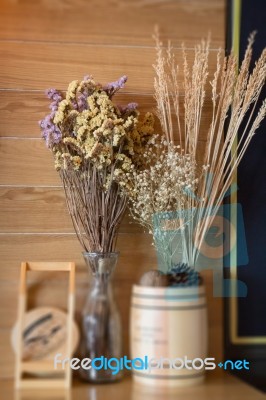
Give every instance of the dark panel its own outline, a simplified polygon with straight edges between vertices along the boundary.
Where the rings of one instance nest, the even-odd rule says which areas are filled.
[[[246,297],[238,297],[237,302],[237,329],[238,337],[254,338],[259,337],[266,337],[266,155],[266,122],[264,121],[246,153],[238,169],[238,202],[242,207],[248,256],[246,264],[241,266],[241,256],[243,235],[238,235],[238,262],[237,266],[238,278],[246,284],[248,290]],[[230,336],[230,300],[226,299],[225,304],[225,359],[248,359],[250,363],[250,371],[233,371],[233,373],[262,390],[266,391],[266,345],[260,344],[251,344],[247,341],[241,344],[232,344]],[[266,44],[266,2],[262,0],[242,0],[240,32],[240,48],[239,57],[241,62],[243,58],[249,34],[253,31],[257,30],[252,66]],[[232,12],[233,0],[228,2],[227,35],[227,51],[231,48],[232,43],[231,39],[234,23]],[[266,91],[264,87],[261,99],[266,98]],[[242,134],[240,128],[239,138]]]

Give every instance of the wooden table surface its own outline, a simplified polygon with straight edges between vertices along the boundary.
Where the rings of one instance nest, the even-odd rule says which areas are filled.
[[[46,399],[53,400],[107,400],[111,399],[118,400],[178,400],[258,400],[262,400],[266,398],[264,394],[258,391],[227,373],[218,370],[219,373],[209,373],[204,383],[196,386],[183,388],[169,389],[168,390],[151,386],[142,386],[134,383],[130,377],[126,377],[121,381],[117,383],[98,385],[93,385],[75,381],[72,390],[68,392],[46,390],[20,391],[15,391],[13,387],[13,381],[9,380],[1,381],[0,385],[1,389],[1,399],[10,400]]]

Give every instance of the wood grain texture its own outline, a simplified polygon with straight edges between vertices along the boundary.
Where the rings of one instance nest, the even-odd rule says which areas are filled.
[[[49,188],[27,187],[18,188],[6,187],[0,187],[0,232],[13,233],[19,232],[24,233],[30,232],[33,233],[73,233],[74,231],[71,220],[67,209],[63,189],[54,187]],[[129,216],[129,212],[127,210],[119,228],[119,233],[127,233],[142,232],[143,230],[141,226]]]
[[[15,364],[15,358],[13,350],[11,346],[10,335],[11,334],[10,329],[0,329],[0,349],[1,353],[0,364],[0,379],[1,390],[2,388],[3,380],[9,378],[13,378],[14,376]],[[12,388],[13,390],[13,386],[12,384]]]
[[[43,90],[50,87],[56,87],[57,89],[66,90],[69,82],[77,78],[82,79],[83,76],[90,74],[94,76],[95,80],[104,83],[111,82],[126,74],[129,78],[126,87],[128,92],[149,93],[153,93],[153,84],[154,74],[152,65],[155,61],[155,50],[151,48],[119,47],[104,47],[100,45],[95,46],[75,44],[67,44],[63,47],[62,44],[46,43],[39,44],[32,42],[27,43],[7,42],[0,42],[0,58],[5,59],[0,78],[0,88],[5,88],[9,89],[14,88],[20,89]],[[210,52],[210,78],[215,72],[217,51],[215,50]],[[191,65],[194,58],[194,50],[187,50],[188,64]],[[177,59],[181,60],[182,51],[176,48],[175,53]]]
[[[40,92],[24,91],[17,91],[13,92],[7,91],[0,91],[0,137],[31,138],[40,138],[40,129],[37,122],[43,118],[49,111],[48,107],[49,102],[44,93]],[[148,112],[156,113],[156,103],[153,94],[143,94],[120,92],[115,97],[115,103],[121,105],[125,105],[131,102],[137,102],[141,116]],[[202,140],[206,139],[207,133],[210,125],[212,112],[212,105],[211,100],[207,98],[205,101],[204,110],[202,117],[202,123],[200,129],[200,137]],[[161,128],[158,119],[155,117],[155,132],[161,133]],[[184,116],[182,104],[183,104],[183,96],[180,100],[181,121],[183,121]],[[177,122],[173,115],[173,128],[177,130]]]
[[[18,184],[35,185],[61,185],[60,179],[53,165],[52,154],[46,149],[43,141],[39,139],[25,140],[18,139],[18,140],[9,139],[0,141],[0,184],[9,184],[14,185]]]
[[[0,280],[3,284],[7,281],[17,281],[19,278],[19,266],[21,261],[75,261],[77,268],[77,280],[84,281],[84,275],[79,274],[85,272],[84,263],[81,252],[82,248],[74,234],[66,235],[59,234],[55,235],[17,234],[11,234],[9,235],[0,235],[0,251],[1,255]],[[119,263],[118,262],[117,272],[122,277],[131,281],[132,283],[137,281],[143,270],[156,267],[156,256],[151,243],[151,239],[150,235],[141,233],[135,234],[118,234],[117,248],[120,252]]]
[[[213,46],[223,46],[223,33],[224,29],[223,18],[225,5],[223,0],[137,0],[133,1],[123,0],[108,1],[104,0],[77,0],[73,1],[57,0],[31,0],[23,1],[1,0],[0,29],[0,38],[8,40],[26,40],[89,43],[94,44],[134,46],[153,46],[152,35],[155,24],[159,24],[163,37],[171,39],[176,46],[184,39],[188,45],[193,45],[195,41],[211,32],[213,40]]]

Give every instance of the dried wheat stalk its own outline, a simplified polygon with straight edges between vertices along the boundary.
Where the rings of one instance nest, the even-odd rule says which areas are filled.
[[[193,218],[194,233],[186,236],[187,263],[195,266],[205,237],[223,201],[224,196],[230,187],[237,168],[250,142],[266,113],[266,100],[264,100],[252,123],[251,122],[256,110],[262,89],[265,83],[266,71],[266,48],[263,51],[250,74],[250,68],[254,38],[253,33],[249,39],[243,62],[238,70],[236,57],[231,53],[228,57],[224,57],[221,50],[217,53],[217,64],[215,72],[211,82],[212,115],[207,137],[203,164],[204,168],[208,168],[207,173],[201,175],[195,195],[187,198],[187,210],[196,209]],[[202,40],[200,44],[195,47],[194,61],[190,70],[185,46],[182,47],[183,59],[183,68],[179,67],[175,60],[174,51],[170,43],[165,51],[157,31],[155,35],[157,58],[154,68],[156,75],[154,83],[157,113],[163,131],[169,144],[173,142],[180,144],[182,153],[191,155],[194,161],[199,161],[199,144],[202,116],[204,112],[208,74],[209,40]],[[173,130],[174,118],[176,118],[178,130]],[[229,119],[229,123],[224,137],[225,125]],[[184,117],[182,121],[181,114],[182,107],[184,111]],[[236,144],[239,132],[243,133]],[[244,120],[245,115],[249,115],[248,120]],[[179,94],[184,92],[184,98]]]

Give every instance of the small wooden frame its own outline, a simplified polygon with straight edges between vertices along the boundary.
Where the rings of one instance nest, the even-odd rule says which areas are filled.
[[[73,331],[72,326],[74,314],[75,271],[75,264],[72,262],[21,262],[21,270],[20,285],[18,307],[18,346],[16,355],[15,378],[15,387],[18,389],[26,388],[27,389],[37,389],[41,388],[58,389],[66,389],[70,388],[72,379],[72,371],[68,364],[66,365],[64,370],[56,370],[51,363],[44,360],[30,361],[22,361],[24,315],[25,315],[27,300],[27,287],[26,280],[28,271],[68,271],[69,273],[68,315],[67,322],[67,334],[66,357],[71,358],[71,354],[73,335]],[[47,378],[23,378],[23,373],[37,372],[49,372],[60,375],[57,379]]]

